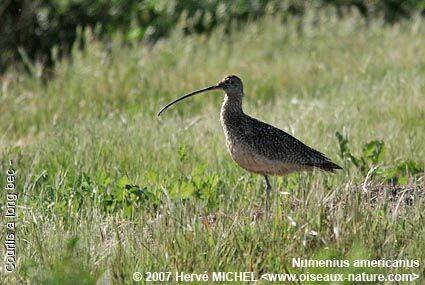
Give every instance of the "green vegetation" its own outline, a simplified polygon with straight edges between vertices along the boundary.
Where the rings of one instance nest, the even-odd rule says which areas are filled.
[[[379,273],[415,273],[424,276],[425,256],[425,189],[424,180],[425,148],[425,37],[425,24],[422,17],[391,26],[375,20],[366,25],[363,17],[352,15],[341,20],[332,12],[317,13],[309,13],[302,19],[291,19],[284,26],[279,19],[269,17],[227,34],[219,27],[209,34],[184,36],[182,25],[177,25],[169,37],[152,45],[124,45],[123,35],[118,34],[106,48],[87,28],[80,36],[88,43],[84,52],[74,46],[71,60],[57,60],[54,69],[55,76],[46,82],[40,77],[39,66],[30,64],[31,76],[10,69],[1,79],[1,168],[3,174],[12,158],[17,171],[18,211],[17,245],[18,267],[14,274],[0,276],[0,283],[59,284],[91,284],[109,278],[118,284],[132,284],[133,271],[179,271],[198,273],[217,271],[254,271],[256,275],[266,273],[306,273],[309,269],[292,268],[292,258],[395,259],[421,260],[421,268],[370,268],[363,271]],[[244,80],[246,93],[244,107],[246,112],[281,128],[326,154],[345,169],[334,175],[317,172],[313,174],[301,173],[272,179],[275,203],[271,219],[260,215],[264,194],[263,177],[245,172],[236,166],[227,153],[218,117],[222,93],[206,94],[177,105],[158,118],[156,113],[164,103],[189,91],[215,83],[225,75],[235,73]],[[5,213],[5,192],[0,190],[0,212]],[[350,267],[342,272],[359,272]]]
[[[173,30],[176,22],[181,21],[185,34],[198,33],[208,33],[218,26],[222,26],[228,31],[235,25],[244,23],[249,20],[257,19],[265,15],[274,15],[284,21],[295,15],[301,19],[311,10],[321,10],[331,7],[338,11],[338,16],[342,17],[352,10],[358,11],[366,19],[381,19],[390,24],[419,15],[425,15],[425,0],[317,0],[313,1],[307,0],[209,0],[205,1],[189,0],[99,0],[90,2],[79,0],[22,0],[18,1],[3,1],[0,5],[0,49],[3,53],[0,57],[0,73],[10,65],[18,61],[25,63],[29,60],[50,66],[55,59],[50,52],[54,47],[59,55],[67,55],[75,42],[84,47],[85,42],[79,42],[76,31],[80,27],[88,27],[95,28],[100,37],[106,42],[110,40],[118,33],[123,33],[124,42],[129,43],[137,41],[154,41],[167,35]]]

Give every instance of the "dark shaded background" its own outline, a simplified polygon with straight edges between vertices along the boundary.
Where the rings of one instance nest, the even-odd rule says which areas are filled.
[[[106,42],[118,32],[123,33],[125,42],[144,41],[154,41],[164,36],[180,21],[186,33],[203,33],[208,32],[218,25],[224,25],[225,29],[249,20],[253,20],[267,13],[276,15],[284,21],[288,16],[303,17],[306,6],[313,6],[318,9],[331,6],[336,8],[341,18],[353,9],[358,11],[367,19],[372,18],[382,18],[385,23],[391,24],[416,14],[425,15],[425,0],[409,0],[405,1],[387,0],[319,0],[315,1],[301,0],[278,1],[274,0],[245,0],[229,1],[211,0],[207,1],[185,0],[181,1],[173,0],[168,1],[158,0],[103,0],[95,1],[73,0],[1,0],[0,5],[0,73],[2,73],[12,64],[25,62],[30,63],[35,61],[46,66],[53,65],[51,49],[55,46],[59,56],[68,55],[71,48],[76,41],[81,49],[84,45],[84,41],[78,38],[78,28],[90,27],[94,28],[97,35]]]

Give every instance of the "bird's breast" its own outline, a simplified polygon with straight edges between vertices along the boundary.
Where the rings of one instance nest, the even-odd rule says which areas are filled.
[[[265,174],[268,173],[272,166],[270,162],[265,159],[257,154],[248,146],[246,142],[244,142],[243,138],[237,131],[233,129],[223,125],[223,129],[225,137],[228,150],[233,160],[241,167],[247,170],[252,172]]]
[[[223,129],[228,150],[233,160],[242,168],[251,172],[266,175],[270,174],[275,175],[285,175],[298,170],[308,170],[308,167],[297,164],[292,164],[277,160],[274,160],[263,155],[256,149],[256,147],[260,148],[262,146],[250,146],[245,138],[249,134],[245,134],[238,128],[232,128],[222,122]],[[244,130],[249,132],[249,128],[247,129],[243,128]]]

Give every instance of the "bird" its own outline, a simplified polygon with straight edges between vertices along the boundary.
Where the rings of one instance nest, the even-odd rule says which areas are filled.
[[[230,75],[225,77],[215,85],[195,91],[178,98],[166,105],[159,111],[158,116],[171,106],[180,101],[197,94],[215,90],[221,90],[225,92],[220,114],[220,121],[224,132],[226,144],[232,158],[240,167],[252,173],[259,174],[263,176],[265,180],[266,204],[266,211],[269,211],[270,204],[269,200],[270,192],[272,188],[270,183],[269,176],[281,176],[298,171],[309,171],[317,169],[333,173],[342,167],[334,163],[322,153],[308,146],[299,140],[289,134],[278,128],[254,118],[244,113],[242,106],[244,91],[242,80],[237,75]]]

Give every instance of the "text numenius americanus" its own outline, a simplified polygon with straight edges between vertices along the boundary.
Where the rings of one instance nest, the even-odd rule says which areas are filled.
[[[266,209],[269,209],[269,198],[271,187],[268,177],[270,175],[277,175],[282,176],[297,171],[312,170],[315,168],[331,172],[342,168],[330,160],[323,154],[311,148],[287,133],[277,128],[249,116],[244,113],[242,107],[242,102],[244,94],[242,82],[236,75],[226,77],[217,84],[185,95],[171,102],[161,109],[158,116],[164,111],[172,105],[180,101],[196,94],[212,90],[224,90],[225,96],[221,109],[220,120],[225,136],[227,146],[233,160],[241,167],[251,172],[263,175],[266,183]]]

